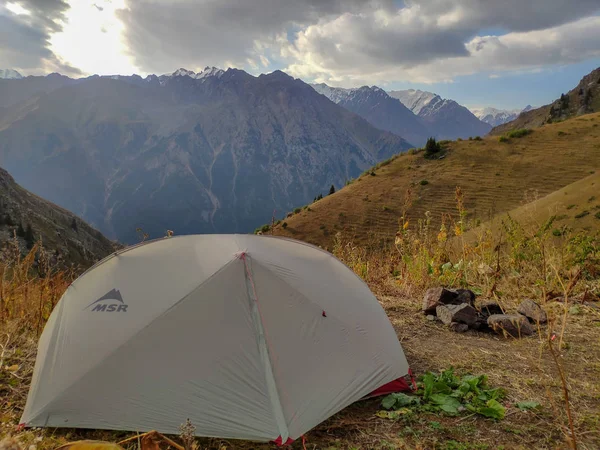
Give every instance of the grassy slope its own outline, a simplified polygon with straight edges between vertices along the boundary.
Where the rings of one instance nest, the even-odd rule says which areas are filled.
[[[465,205],[471,219],[489,220],[500,213],[508,211],[541,196],[545,196],[585,177],[600,168],[600,112],[554,124],[545,125],[527,136],[500,143],[497,137],[488,137],[480,141],[456,141],[449,144],[447,157],[441,160],[426,160],[422,154],[404,155],[374,171],[375,176],[365,175],[337,192],[310,206],[311,211],[305,210],[285,220],[289,227],[276,226],[274,234],[289,236],[330,248],[334,234],[339,230],[359,244],[390,242],[398,229],[398,219],[401,215],[407,190],[412,190],[412,202],[407,211],[412,227],[429,210],[433,226],[440,225],[443,213],[456,216],[455,188],[460,187],[465,195]],[[420,180],[427,180],[429,184],[421,185]]]
[[[565,228],[576,231],[594,232],[600,229],[600,171],[573,183],[548,195],[504,213],[499,214],[490,221],[483,224],[484,227],[496,230],[500,228],[503,220],[508,215],[522,225],[526,227],[532,226],[536,229],[553,217],[554,218],[552,229],[559,231]],[[474,230],[468,234],[476,234],[478,230]]]

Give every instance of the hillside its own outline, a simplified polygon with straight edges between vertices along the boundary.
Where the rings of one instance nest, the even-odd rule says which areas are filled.
[[[465,239],[474,239],[482,229],[491,229],[496,232],[501,229],[503,223],[510,217],[528,230],[539,230],[551,221],[549,231],[558,237],[566,231],[583,231],[593,234],[600,230],[600,171],[594,171],[594,173],[549,194],[538,198],[534,197],[531,201],[508,211],[500,213],[488,221],[484,222],[481,226],[470,231],[465,234]]]
[[[451,214],[456,218],[455,190],[457,186],[462,189],[468,218],[486,221],[498,214],[515,208],[531,200],[533,196],[543,197],[583,178],[600,168],[600,114],[596,114],[547,125],[522,138],[514,138],[502,143],[495,137],[487,137],[481,140],[456,141],[448,144],[446,158],[439,160],[426,160],[421,153],[411,155],[405,154],[359,178],[349,185],[285,220],[288,228],[283,229],[283,223],[276,227],[275,234],[289,236],[330,248],[333,237],[339,231],[358,243],[379,245],[394,239],[407,193],[410,189],[412,200],[407,209],[410,226],[415,227],[419,218],[424,219],[426,211],[431,212],[431,228],[438,229],[443,214]]]
[[[44,247],[65,263],[79,265],[86,267],[111,253],[116,248],[115,244],[108,240],[99,232],[71,213],[31,193],[19,186],[9,174],[4,169],[0,169],[0,246],[5,249],[8,240],[12,238],[21,223],[25,232],[30,225],[32,232],[30,236],[36,241],[41,238]],[[27,237],[19,236],[19,243],[23,253],[27,248]]]
[[[563,95],[552,103],[539,108],[530,110],[522,113],[514,120],[494,128],[489,134],[500,135],[512,130],[526,128],[535,128],[548,123],[556,122],[582,115],[600,111],[600,67],[593,71],[584,77],[574,89]]]
[[[492,127],[488,124],[483,122],[465,107],[450,99],[444,99],[434,93],[419,90],[409,89],[410,90],[389,91],[389,95],[399,100],[409,109],[434,131],[433,136],[439,139],[451,139],[464,138],[486,135]]]
[[[178,234],[221,232],[249,232],[275,211],[284,211],[307,201],[333,184],[340,186],[374,164],[409,148],[410,144],[398,136],[375,128],[364,119],[316,93],[310,86],[279,71],[257,77],[240,70],[221,71],[208,68],[199,74],[181,69],[168,76],[89,77],[24,101],[0,111],[0,163],[26,188],[74,212],[108,236],[129,243],[138,241],[137,228],[142,228],[153,237],[163,236],[168,228]],[[2,80],[18,91],[29,78],[19,80]]]

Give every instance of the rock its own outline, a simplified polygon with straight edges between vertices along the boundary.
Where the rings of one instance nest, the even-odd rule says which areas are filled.
[[[479,309],[481,312],[486,318],[494,314],[504,314],[504,312],[498,303],[494,301],[485,301],[479,305]]]
[[[469,328],[469,326],[467,324],[455,322],[451,322],[449,326],[449,328],[453,331],[460,333],[466,332]]]
[[[427,320],[434,321],[436,320],[436,317],[434,315],[430,314],[426,316]]]
[[[457,295],[456,299],[455,304],[459,304],[466,303],[472,306],[474,306],[476,297],[475,293],[470,290],[466,289],[459,289],[457,290],[456,291]]]
[[[454,303],[457,297],[457,293],[451,290],[446,289],[442,287],[438,287],[436,288],[432,288],[427,291],[424,296],[422,310],[424,314],[429,315],[436,315],[436,309],[438,305]]]
[[[514,337],[518,337],[530,335],[534,333],[534,330],[528,321],[526,317],[518,314],[495,314],[490,316],[487,320],[488,325],[496,332],[499,334],[507,334]]]
[[[449,325],[453,322],[463,323],[471,326],[475,324],[477,320],[477,311],[470,305],[466,303],[459,305],[439,305],[436,309],[437,316],[444,324]]]
[[[547,315],[545,311],[535,301],[528,299],[522,302],[517,309],[519,313],[527,317],[527,318],[535,323],[547,323]]]
[[[425,315],[436,314],[436,309],[438,305],[449,305],[447,304],[459,305],[465,303],[473,306],[475,301],[475,293],[469,290],[465,289],[452,290],[441,287],[432,288],[427,291],[424,296],[422,310]]]

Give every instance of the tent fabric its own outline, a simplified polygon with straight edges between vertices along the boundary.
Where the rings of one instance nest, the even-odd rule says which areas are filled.
[[[114,253],[81,276],[66,291],[48,321],[40,339],[32,383],[21,422],[34,426],[150,431],[177,434],[179,426],[189,417],[199,436],[287,442],[298,437],[338,411],[408,373],[408,366],[397,336],[380,304],[363,281],[332,255],[316,247],[289,239],[249,235],[197,235],[166,238]]]

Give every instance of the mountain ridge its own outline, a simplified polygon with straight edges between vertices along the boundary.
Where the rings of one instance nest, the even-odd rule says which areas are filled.
[[[373,127],[366,120],[321,96],[305,83],[278,71],[256,77],[237,69],[229,69],[196,79],[186,72],[173,76],[147,76],[91,77],[68,81],[53,90],[35,92],[20,103],[4,108],[0,114],[0,161],[25,187],[78,214],[108,235],[125,242],[135,242],[138,237],[135,229],[142,228],[152,236],[163,235],[168,228],[179,234],[210,232],[249,232],[263,222],[265,214],[289,210],[296,204],[305,202],[334,184],[340,186],[377,162],[409,148],[410,144],[397,135]],[[3,80],[16,91],[23,80]]]
[[[467,138],[473,136],[485,135],[491,130],[491,126],[481,121],[469,110],[455,101],[450,99],[444,99],[437,94],[430,92],[412,89],[407,90],[402,90],[390,91],[389,95],[403,103],[406,107],[423,120],[431,129],[435,131],[435,136],[439,139],[448,139]]]

